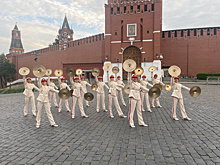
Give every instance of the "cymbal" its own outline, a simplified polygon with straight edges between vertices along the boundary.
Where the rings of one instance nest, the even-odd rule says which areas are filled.
[[[135,69],[135,74],[138,75],[142,75],[144,71],[145,70],[141,67],[139,67]]]
[[[150,72],[154,72],[156,69],[156,67],[154,66],[151,67],[147,70]]]
[[[46,68],[45,67],[41,65],[38,65],[34,67],[33,70],[33,74],[37,77],[43,77],[44,76],[46,72]]]
[[[148,94],[150,98],[155,99],[159,97],[161,93],[161,90],[157,87],[153,87],[149,90]]]
[[[63,89],[61,90],[60,90],[58,94],[59,98],[63,100],[67,100],[71,95],[71,92],[67,89]]]
[[[119,72],[119,67],[115,66],[112,68],[112,72],[116,74]]]
[[[61,69],[57,69],[54,71],[54,75],[57,77],[61,77],[63,75],[63,71]]]
[[[165,90],[170,91],[171,91],[172,87],[171,84],[167,83],[166,85],[165,83]]]
[[[84,99],[88,101],[92,101],[94,99],[94,95],[92,93],[88,92],[85,94],[84,95]]]
[[[197,97],[201,94],[201,88],[197,86],[195,86],[191,88],[189,92],[191,96],[196,98]]]
[[[26,67],[23,67],[19,69],[19,74],[23,76],[25,76],[29,74],[30,73],[30,69]]]
[[[82,69],[78,69],[74,72],[76,72],[76,75],[79,75],[77,76],[82,75],[83,71]]]
[[[156,84],[152,87],[158,87],[161,91],[163,89],[161,84]]]
[[[178,77],[181,73],[181,70],[178,66],[174,65],[170,67],[168,71],[170,75],[174,77]]]
[[[92,71],[92,75],[95,77],[99,76],[100,72],[101,71],[97,68],[93,68]]]
[[[111,63],[107,63],[103,66],[103,70],[106,71],[110,71],[112,68],[112,64]]]
[[[66,74],[70,77],[74,77],[76,73],[76,70],[74,68],[70,67],[69,66],[66,70]]]
[[[135,61],[131,59],[126,60],[123,64],[123,69],[127,72],[131,72],[135,70],[136,69],[136,65],[137,65]]]
[[[47,69],[46,71],[46,75],[49,76],[52,74],[52,70],[51,69]]]
[[[130,88],[129,84],[126,84],[124,87],[124,92],[128,94],[130,94]]]
[[[96,91],[98,87],[98,85],[96,84],[92,84],[91,89],[94,91]]]

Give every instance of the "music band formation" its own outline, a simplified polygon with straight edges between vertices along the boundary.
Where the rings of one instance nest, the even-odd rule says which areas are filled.
[[[89,84],[82,75],[83,71],[80,69],[75,70],[71,67],[67,68],[66,72],[69,77],[71,89],[66,82],[66,78],[62,77],[63,73],[60,69],[55,70],[54,75],[58,78],[59,88],[54,84],[53,79],[49,77],[52,73],[52,70],[40,65],[34,67],[33,73],[38,79],[38,87],[32,84],[30,77],[25,78],[30,72],[29,68],[23,67],[18,71],[23,77],[25,89],[23,93],[25,97],[24,116],[27,116],[29,102],[31,102],[33,116],[36,116],[36,128],[40,128],[41,115],[42,109],[44,106],[51,126],[54,127],[58,127],[53,118],[50,108],[53,100],[54,105],[58,108],[58,112],[61,112],[62,108],[62,102],[65,102],[66,111],[71,113],[71,118],[75,119],[75,111],[76,103],[78,103],[79,109],[82,117],[87,118],[88,116],[84,110],[84,100],[87,107],[89,107],[89,101],[93,101],[94,95],[87,91],[87,86],[90,86],[92,90],[97,92],[97,101],[96,112],[100,112],[100,107],[105,112],[109,111],[109,117],[114,118],[112,110],[113,103],[118,114],[122,118],[126,118],[119,104],[119,96],[123,106],[126,106],[123,96],[123,88],[129,99],[129,112],[128,114],[129,126],[133,128],[135,127],[133,119],[135,108],[137,112],[138,122],[139,126],[149,126],[144,122],[142,114],[145,110],[145,104],[148,112],[152,112],[151,107],[156,108],[154,103],[156,99],[156,107],[161,108],[159,97],[164,86],[166,91],[171,91],[173,88],[172,97],[172,101],[173,105],[172,110],[172,119],[177,121],[178,120],[176,113],[177,103],[179,103],[181,113],[184,120],[191,120],[187,115],[184,106],[181,89],[184,89],[188,91],[192,97],[198,97],[202,90],[197,86],[192,87],[191,89],[179,83],[179,76],[181,72],[180,68],[174,65],[169,68],[169,74],[172,75],[170,84],[165,84],[161,81],[157,79],[159,75],[152,73],[157,69],[154,65],[147,70],[151,73],[152,85],[147,81],[145,75],[143,75],[143,68],[136,66],[136,62],[130,58],[123,63],[123,68],[128,74],[128,81],[126,85],[122,81],[120,76],[117,76],[119,69],[118,67],[112,67],[112,63],[107,63],[103,66],[103,70],[107,72],[108,85],[104,82],[102,77],[100,75],[99,77],[100,71],[97,67],[92,69],[92,74],[95,78],[95,84]],[[39,93],[37,107],[37,114],[36,112],[35,99],[33,89],[37,90]],[[108,91],[108,111],[105,104],[105,87]],[[72,105],[70,110],[68,100],[72,96]],[[59,101],[57,104],[56,96],[57,92],[59,97]],[[109,73],[110,69],[115,75],[110,76]],[[41,77],[48,76],[48,80]],[[149,99],[149,98],[151,98],[151,105]]]

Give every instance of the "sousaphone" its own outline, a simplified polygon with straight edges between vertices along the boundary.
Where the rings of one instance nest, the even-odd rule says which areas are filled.
[[[70,67],[69,66],[66,70],[66,74],[70,77],[74,77],[76,73],[76,70],[74,68]]]
[[[83,71],[82,69],[78,69],[75,71],[77,76],[78,76],[82,75]]]
[[[168,71],[170,75],[174,77],[178,77],[181,73],[181,70],[178,66],[174,65],[170,67]]]
[[[115,74],[117,74],[119,71],[119,67],[115,66],[112,68],[112,72]]]
[[[161,93],[161,90],[157,87],[153,87],[149,90],[148,94],[151,99],[155,99],[159,97]]]
[[[94,99],[94,95],[92,93],[88,92],[89,93],[84,94],[84,99],[87,101],[92,101]]]
[[[52,70],[51,69],[47,69],[45,74],[47,75],[45,76],[50,76],[52,74]]]
[[[107,63],[103,66],[103,70],[106,71],[110,71],[112,68],[112,64],[111,63]]]
[[[33,70],[33,74],[37,77],[43,77],[46,73],[46,68],[45,67],[41,65],[38,65],[34,67]]]
[[[63,71],[61,69],[57,69],[54,71],[54,75],[57,77],[61,77],[63,75]]]
[[[70,91],[67,89],[63,89],[59,91],[58,95],[61,100],[67,100],[71,95],[71,91]]]
[[[157,68],[154,66],[151,67],[147,70],[150,72],[154,72]]]
[[[95,77],[99,76],[100,72],[101,71],[97,68],[93,68],[92,71],[92,75]]]
[[[145,70],[141,67],[139,67],[135,69],[135,74],[138,75],[142,75],[144,71]]]
[[[195,86],[191,88],[189,92],[191,96],[196,98],[197,97],[201,94],[201,88],[197,86]]]
[[[23,76],[25,76],[29,74],[30,73],[30,69],[26,67],[23,67],[19,69],[19,74]]]
[[[123,64],[123,69],[127,72],[131,72],[135,70],[136,69],[136,65],[137,65],[135,61],[131,59],[126,60]]]

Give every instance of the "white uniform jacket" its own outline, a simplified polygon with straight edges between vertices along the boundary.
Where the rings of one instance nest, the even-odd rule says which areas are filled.
[[[124,86],[123,87],[123,89],[125,85],[122,80],[117,80],[116,82],[120,85]],[[122,88],[120,88],[116,90],[120,90],[121,92]]]
[[[150,91],[139,83],[137,82],[132,82],[130,87],[130,91],[129,98],[132,98],[136,100],[141,100],[140,95],[140,90],[147,92]]]
[[[27,97],[31,97],[35,95],[34,94],[32,90],[33,90],[33,88],[38,91],[39,91],[41,90],[34,85],[35,84],[29,83],[28,83],[25,77],[23,77],[25,90],[24,90],[23,94]]]
[[[72,95],[76,97],[81,97],[81,90],[85,93],[87,93],[84,89],[82,85],[80,83],[76,83],[74,82],[72,77],[70,77],[70,81],[72,85],[73,93]],[[82,97],[84,97],[83,95]]]
[[[187,87],[179,83],[175,83],[174,80],[173,76],[172,78],[171,76],[171,84],[173,91],[172,95],[170,96],[175,97],[180,99],[183,98],[181,90],[182,88],[188,91],[190,91],[190,88]]]
[[[104,92],[104,87],[106,87],[109,91],[109,87],[104,83],[106,82],[102,82],[98,81],[98,79],[99,78],[95,77],[96,82],[98,87],[96,91],[98,92],[96,93],[103,94]]]
[[[87,93],[87,88],[86,87],[87,85],[91,87],[93,85],[90,84],[86,81],[81,81],[81,84],[85,92],[83,93]]]
[[[60,78],[61,77],[58,77],[58,81],[60,86],[60,91],[62,89],[66,89],[71,90],[69,86],[65,83],[62,82]]]
[[[145,80],[141,80],[141,85],[145,87],[150,86],[148,87],[153,87],[153,85],[149,83],[149,82]],[[145,90],[141,90],[141,92],[146,93],[147,93]]]

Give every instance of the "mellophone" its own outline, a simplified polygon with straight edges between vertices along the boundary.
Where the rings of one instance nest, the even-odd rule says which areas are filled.
[[[132,72],[135,72],[136,75],[140,76],[144,73],[144,69],[141,67],[137,67],[137,65],[135,61],[131,59],[127,59],[123,64],[123,68],[127,73],[128,71],[128,82],[124,87],[124,92],[128,94],[130,93],[131,75]],[[33,68],[33,74],[37,77],[39,78],[45,76],[49,76],[53,73],[51,69],[47,69],[43,66],[42,65],[38,65]],[[155,99],[159,97],[163,88],[160,84],[155,84],[149,91],[148,93],[150,98]],[[70,77],[78,76],[80,77],[82,75],[83,71],[82,69],[75,69],[69,66],[66,70],[66,74]],[[66,100],[70,97],[72,97],[73,90],[71,90],[63,89],[59,91],[59,98],[63,100]],[[178,77],[181,73],[181,69],[178,66],[174,65],[170,67],[168,71],[170,75],[174,77]],[[103,66],[103,70],[109,72],[111,69],[113,73],[114,73],[116,77],[119,72],[119,68],[116,66],[112,67],[112,63],[107,63]],[[197,86],[195,86],[190,89],[189,94],[193,97],[198,97],[201,93],[201,88]],[[25,67],[23,67],[19,69],[19,74],[23,76],[27,76],[30,72],[29,68]],[[91,93],[89,92],[84,95],[84,99],[88,101],[92,101],[94,97],[95,96]],[[61,69],[57,69],[53,72],[56,77],[60,77],[63,75],[63,71]],[[101,71],[97,68],[93,68],[92,71],[92,75],[95,77],[99,76],[100,72]],[[166,91],[170,91],[173,89],[172,88],[171,84],[167,83],[164,87]],[[98,87],[96,83],[93,83],[91,87],[92,91],[96,91]],[[149,72],[154,72],[157,68],[153,66],[148,69]]]

